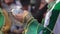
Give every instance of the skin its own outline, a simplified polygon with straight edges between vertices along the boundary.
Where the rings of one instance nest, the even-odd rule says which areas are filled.
[[[21,21],[23,16],[22,16],[23,14],[19,14],[15,16],[12,14],[13,16],[20,21]],[[14,2],[14,0],[4,0],[7,5],[9,5],[12,4]],[[20,33],[20,30],[14,30],[14,33]],[[21,18],[19,19],[19,18]],[[18,16],[19,15],[19,16]],[[20,19],[21,19],[21,20]]]
[[[18,14],[16,16],[15,14],[15,18],[19,21],[22,22],[23,18],[23,14]]]
[[[41,3],[39,9],[42,9],[46,4],[45,0],[41,0]]]
[[[23,10],[25,11],[21,14],[14,15],[14,16],[18,21],[23,22],[24,18],[25,15],[29,13],[28,12],[27,10]]]

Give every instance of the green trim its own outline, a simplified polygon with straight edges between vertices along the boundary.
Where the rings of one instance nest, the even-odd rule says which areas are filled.
[[[32,23],[32,22],[34,18],[31,17],[27,22],[25,27],[24,28],[23,34],[27,33],[25,31],[28,27],[29,24]]]
[[[44,28],[44,26],[37,21],[37,20],[33,18],[34,19],[28,20],[28,24],[26,25],[25,30],[23,33],[24,34],[39,34],[41,30],[45,29]]]
[[[32,19],[28,25],[27,26],[25,30],[26,30],[25,34],[39,34],[41,30],[45,29],[44,28],[44,27],[41,23],[40,25],[36,19]]]
[[[34,33],[37,34],[37,30],[36,30],[37,29],[38,25],[37,23],[36,20],[32,21],[30,24],[28,24],[28,28],[29,28],[28,32],[30,30],[29,34],[31,32],[31,34],[34,34]],[[34,30],[36,30],[35,32]],[[36,25],[34,26],[34,25]],[[33,27],[35,27],[33,28]],[[35,23],[34,22],[35,22]],[[31,28],[30,28],[31,27]],[[35,28],[36,28],[36,29]],[[30,29],[31,29],[31,30]],[[31,32],[32,31],[32,32]]]
[[[32,20],[35,18],[31,17],[27,22],[27,24]]]
[[[28,24],[31,23],[34,18],[32,16],[26,23],[26,25],[24,29],[26,29]]]
[[[27,28],[27,32],[24,33],[26,34],[37,34],[38,32],[37,33],[38,28],[38,24],[39,24],[37,20],[33,19],[34,20],[30,20],[32,21],[28,24],[26,30]]]

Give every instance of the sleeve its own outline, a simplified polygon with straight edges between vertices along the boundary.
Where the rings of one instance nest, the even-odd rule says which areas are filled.
[[[2,29],[3,32],[5,32],[9,31],[11,26],[11,22],[6,11],[3,9],[3,13],[5,17],[5,24]]]
[[[26,11],[24,13],[24,22],[26,23],[30,21],[30,20],[34,18],[31,14],[30,12]]]

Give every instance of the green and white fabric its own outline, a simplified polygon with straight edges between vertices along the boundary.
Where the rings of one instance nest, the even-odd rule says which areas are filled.
[[[59,25],[60,19],[59,19],[60,18],[59,16],[60,15],[60,0],[57,0],[56,3],[53,6],[49,12],[47,12],[46,17],[45,16],[44,27],[45,29],[42,30],[42,34],[60,34],[60,30],[58,25]],[[58,28],[55,28],[58,27]],[[58,29],[59,29],[59,30]],[[58,30],[58,31],[57,30]],[[56,32],[57,31],[57,32]]]
[[[44,27],[45,27],[49,24],[50,18],[52,14],[52,12],[56,6],[57,3],[59,3],[59,1],[56,1],[52,8],[47,12],[45,19]],[[45,26],[45,24],[46,24],[46,25]]]
[[[54,4],[53,8],[47,13],[47,18],[46,17],[44,22],[44,18],[42,22],[43,22],[43,24],[39,24],[37,20],[33,18],[33,16],[31,16],[30,14],[26,15],[26,22],[28,23],[26,24],[25,30],[23,34],[56,34],[57,33],[57,34],[60,34],[60,30],[59,33],[55,31],[56,28],[55,28],[56,26],[55,25],[56,25],[56,23],[59,24],[60,21],[59,21],[60,19],[59,19],[59,14],[60,14],[60,1],[58,3]],[[49,18],[47,19],[47,18]],[[58,27],[60,27],[58,26]],[[58,7],[58,8],[57,7]],[[28,19],[27,19],[28,18]],[[48,22],[47,22],[48,21]],[[58,21],[59,21],[59,22]],[[57,22],[58,22],[58,23]],[[40,32],[40,33],[39,32]]]

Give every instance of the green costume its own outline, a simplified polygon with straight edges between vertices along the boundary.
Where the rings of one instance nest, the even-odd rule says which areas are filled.
[[[1,30],[4,24],[4,17],[2,13],[2,9],[0,7],[0,34],[2,34],[2,31]]]
[[[39,34],[39,33],[44,27],[40,24],[39,24],[37,20],[33,18],[33,17],[29,12],[25,17],[24,21],[26,24],[25,28],[23,32],[23,34]]]
[[[5,9],[1,9],[0,7],[0,34],[3,32],[4,34],[8,32],[9,31],[11,26],[11,22],[8,16],[8,14]]]
[[[49,10],[51,11],[47,12],[46,17],[48,18],[43,19],[42,24],[39,24],[37,20],[32,17],[31,14],[26,15],[25,21],[27,21],[27,23],[24,31],[23,34],[57,34],[53,32],[55,31],[53,31],[55,27],[57,20],[58,22],[58,17],[60,13],[60,0],[58,3],[54,2],[53,2],[51,6],[49,3],[48,7],[49,5]],[[55,5],[55,3],[56,3],[56,4]],[[52,6],[53,6],[53,7],[52,8]]]
[[[57,0],[55,3],[53,2],[48,5],[48,8],[51,11],[47,12],[45,20],[44,20],[44,26],[45,28],[43,29],[43,32],[42,32],[43,34],[60,34],[59,32],[57,32],[57,31],[59,28],[56,27],[60,27],[56,25],[58,20],[58,16],[60,18],[59,15],[60,15],[60,1],[59,0]],[[51,6],[51,4],[54,4]],[[57,1],[58,1],[58,2]],[[57,2],[57,3],[56,2]],[[51,6],[51,7],[50,6]],[[53,6],[53,7],[52,7]],[[59,23],[59,22],[58,23]],[[54,30],[55,29],[55,30]]]

